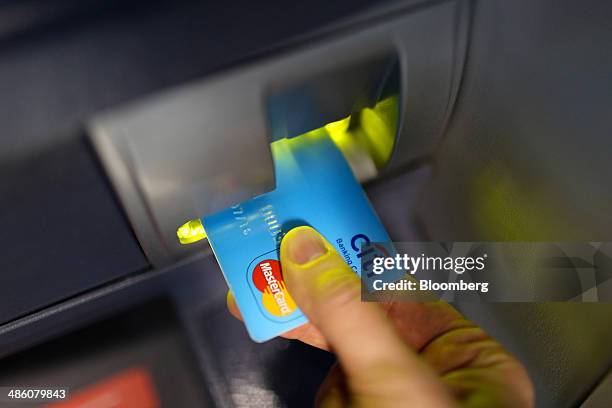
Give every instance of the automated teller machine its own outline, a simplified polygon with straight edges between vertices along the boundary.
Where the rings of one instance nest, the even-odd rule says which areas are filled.
[[[251,343],[242,327],[225,312],[225,285],[206,240],[183,247],[176,238],[178,226],[275,188],[270,142],[325,127],[350,164],[394,240],[505,241],[610,241],[612,236],[610,114],[610,54],[612,7],[609,2],[433,0],[310,2],[312,7],[277,2],[271,5],[200,4],[196,2],[102,2],[91,0],[92,13],[69,1],[61,9],[29,8],[31,27],[14,20],[17,31],[0,31],[0,85],[8,90],[0,103],[6,136],[1,145],[0,202],[0,242],[4,252],[0,264],[0,384],[64,379],[76,389],[114,371],[104,364],[149,366],[162,401],[175,389],[163,367],[184,368],[184,406],[308,406],[333,357],[280,338],[261,345]],[[612,363],[610,305],[591,303],[469,303],[456,306],[499,339],[526,364],[536,386],[538,407],[599,407],[598,401],[612,401],[607,373]],[[288,382],[285,374],[300,365],[299,382]],[[15,78],[35,72],[30,79],[17,86]]]

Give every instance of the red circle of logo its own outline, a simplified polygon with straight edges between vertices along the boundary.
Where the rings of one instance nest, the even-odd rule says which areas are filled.
[[[255,286],[259,291],[263,293],[271,282],[275,281],[279,284],[283,284],[283,278],[279,260],[267,259],[259,262],[255,267],[252,274],[252,279]]]

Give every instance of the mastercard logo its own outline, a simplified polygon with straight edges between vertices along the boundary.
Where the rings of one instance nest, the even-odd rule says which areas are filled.
[[[297,306],[288,292],[285,286],[279,261],[272,259],[267,259],[259,262],[253,270],[252,276],[253,284],[262,295],[261,301],[266,310],[272,315],[280,317],[287,316],[296,310]]]

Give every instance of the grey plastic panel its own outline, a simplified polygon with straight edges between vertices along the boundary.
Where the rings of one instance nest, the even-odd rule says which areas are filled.
[[[460,61],[465,50],[458,34],[458,22],[463,22],[465,3],[450,1],[427,8],[423,6],[410,9],[406,13],[373,22],[365,29],[349,31],[317,44],[177,88],[124,108],[105,113],[92,120],[89,127],[96,147],[124,205],[141,244],[150,261],[157,267],[202,249],[202,245],[180,247],[175,236],[176,228],[187,220],[210,213],[274,188],[274,178],[268,145],[269,135],[265,111],[265,98],[269,90],[282,88],[342,67],[347,67],[383,55],[396,53],[399,57],[402,77],[403,124],[396,154],[390,167],[401,165],[432,151],[441,132],[459,74],[455,72],[461,65]]]
[[[202,245],[179,246],[176,236],[176,228],[188,220],[215,211],[273,188],[272,164],[266,137],[266,128],[258,91],[249,79],[234,82],[229,78],[174,90],[154,99],[117,111],[101,115],[91,123],[96,147],[117,189],[141,244],[150,261],[158,266],[169,262],[190,250],[201,249]]]
[[[428,239],[458,241],[539,241],[543,242],[612,241],[611,126],[610,115],[612,103],[612,56],[610,49],[612,34],[612,1],[592,0],[584,2],[545,0],[482,0],[474,3],[469,52],[460,92],[451,122],[435,157],[431,180],[424,188],[418,212]],[[612,303],[540,303],[479,305],[466,303],[460,307],[467,316],[487,329],[525,362],[536,387],[537,408],[576,407],[612,365]]]
[[[612,400],[612,371],[610,371],[604,378],[601,382],[589,396],[580,407],[583,408],[604,408],[609,407]]]

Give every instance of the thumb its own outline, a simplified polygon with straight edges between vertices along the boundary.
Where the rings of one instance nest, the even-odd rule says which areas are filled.
[[[362,302],[360,298],[361,290],[360,280],[340,255],[318,232],[309,227],[298,227],[288,232],[282,240],[280,254],[284,278],[290,293],[303,312],[322,333],[336,354],[344,371],[352,383],[373,387],[382,386],[376,393],[401,384],[401,394],[416,402],[448,402],[449,398],[441,383],[430,368],[424,364],[416,354],[405,345],[378,304]]]

